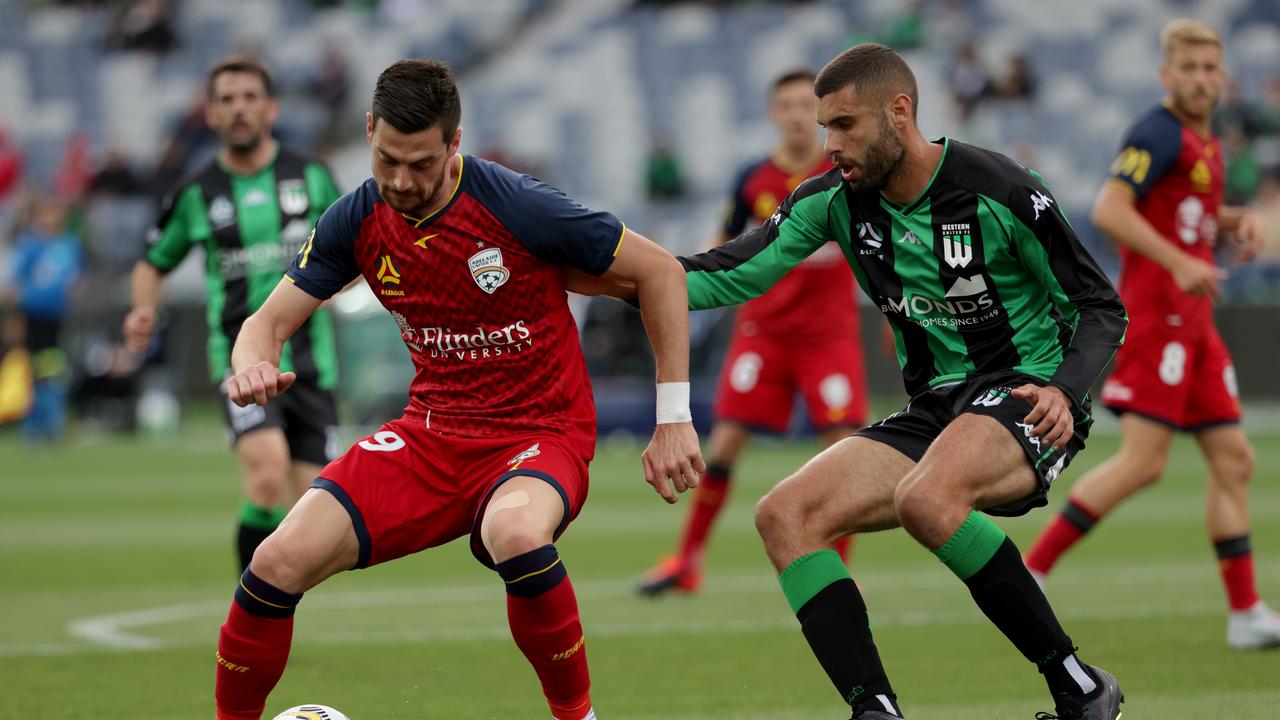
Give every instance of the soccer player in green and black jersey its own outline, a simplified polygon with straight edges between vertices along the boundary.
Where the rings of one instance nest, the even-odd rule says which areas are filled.
[[[154,332],[163,276],[177,266],[195,244],[205,249],[209,328],[208,363],[214,382],[220,383],[228,373],[230,350],[243,321],[265,301],[325,210],[340,194],[325,166],[281,147],[270,133],[278,112],[267,70],[255,60],[233,56],[212,67],[208,77],[208,123],[220,136],[221,149],[216,158],[181,182],[165,200],[158,224],[148,236],[149,249],[133,271],[132,308],[123,325],[127,344],[136,351],[146,350]],[[241,408],[224,401],[225,415],[241,465],[245,498],[240,513],[237,543],[242,571],[257,548],[324,465],[337,454],[336,415],[332,390],[336,383],[336,358],[332,322],[326,310],[320,310],[292,336],[282,355],[282,366],[299,374],[292,393],[273,406]]]
[[[864,291],[890,320],[910,402],[906,408],[832,446],[772,490],[757,506],[756,523],[786,596],[815,655],[857,718],[881,720],[903,717],[869,630],[866,605],[831,543],[844,535],[902,527],[964,581],[981,610],[1045,676],[1060,719],[1117,720],[1122,695],[1114,676],[1082,662],[1011,540],[983,514],[1016,515],[1046,503],[1045,492],[1082,446],[1091,422],[1088,390],[1122,340],[1127,320],[1118,295],[1078,240],[1049,191],[1035,175],[1001,155],[952,140],[928,142],[916,127],[917,90],[914,75],[901,57],[883,45],[863,44],[838,55],[817,77],[818,121],[827,128],[826,148],[838,168],[799,185],[767,223],[716,249],[684,259],[691,310],[740,303],[761,294],[795,265],[829,241],[838,243]]]

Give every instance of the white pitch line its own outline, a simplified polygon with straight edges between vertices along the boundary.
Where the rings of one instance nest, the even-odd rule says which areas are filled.
[[[145,651],[196,644],[187,641],[163,639],[140,634],[140,628],[179,621],[222,616],[227,610],[229,601],[180,604],[76,619],[68,624],[68,633],[87,644],[67,643],[0,644],[0,657],[61,655],[100,651]],[[955,586],[956,579],[940,567],[935,569],[873,570],[855,576],[865,579],[872,603],[872,618],[877,627],[986,622],[975,608],[965,606],[954,611],[910,611],[891,613],[876,611],[878,588],[925,590]],[[486,602],[500,596],[501,589],[488,583],[431,588],[381,590],[317,594],[306,601],[307,608],[364,609]],[[791,617],[778,620],[712,621],[690,620],[591,626],[591,634],[605,636],[687,633],[734,634],[771,631],[796,626]],[[306,642],[341,644],[448,641],[476,642],[510,637],[505,625],[479,628],[445,628],[329,634]],[[1096,569],[1090,572],[1090,584],[1160,584],[1185,582],[1189,572],[1205,571],[1209,563],[1192,563]],[[1199,604],[1182,606],[1148,605],[1094,611],[1076,608],[1059,613],[1066,618],[1144,617],[1153,614],[1178,617],[1213,614],[1217,608]],[[703,596],[779,593],[776,581],[767,574],[709,577]],[[631,596],[635,589],[631,579],[584,581],[575,590],[581,599],[615,599]]]

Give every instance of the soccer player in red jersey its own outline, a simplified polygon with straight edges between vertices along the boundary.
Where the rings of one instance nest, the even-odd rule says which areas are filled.
[[[733,467],[756,429],[781,434],[788,428],[797,391],[803,397],[811,421],[825,448],[854,433],[864,422],[868,411],[858,315],[853,274],[836,243],[829,242],[782,278],[763,295],[744,304],[736,316],[734,330],[717,389],[714,426],[709,441],[707,471],[695,493],[675,556],[665,558],[641,580],[638,589],[644,595],[657,595],[670,590],[694,592],[701,583],[703,554],[713,523],[726,502]],[[750,221],[763,224],[800,183],[833,167],[820,142],[814,122],[817,100],[813,92],[814,74],[806,69],[781,74],[773,83],[768,115],[779,131],[779,143],[768,157],[750,164],[739,174],[723,231],[713,246],[719,246],[740,234]],[[847,557],[848,537],[835,544],[842,557]]]
[[[1120,502],[1161,478],[1175,431],[1193,432],[1210,469],[1205,517],[1229,601],[1228,642],[1232,648],[1249,649],[1280,645],[1280,619],[1260,600],[1256,589],[1249,538],[1248,490],[1255,454],[1240,426],[1240,409],[1232,360],[1214,325],[1212,301],[1219,296],[1218,282],[1227,274],[1212,263],[1214,246],[1219,234],[1233,234],[1242,247],[1237,260],[1250,260],[1262,242],[1259,219],[1242,208],[1222,206],[1224,179],[1221,145],[1210,129],[1211,114],[1225,82],[1220,38],[1213,29],[1195,20],[1174,20],[1162,29],[1164,102],[1144,115],[1131,129],[1099,195],[1093,215],[1094,222],[1119,244],[1123,266],[1119,291],[1130,315],[1129,335],[1103,388],[1103,403],[1120,416],[1122,438],[1119,452],[1078,480],[1065,506],[1048,524],[1026,558],[1027,566],[1043,580],[1059,558]]]
[[[675,258],[607,213],[591,211],[537,180],[458,151],[461,136],[459,91],[446,64],[429,60],[403,60],[390,66],[379,76],[367,122],[374,176],[330,207],[268,301],[243,326],[234,349],[228,391],[236,404],[264,404],[289,388],[296,376],[278,369],[281,345],[330,296],[361,274],[397,322],[417,370],[403,417],[387,423],[328,465],[274,533],[260,545],[243,576],[217,642],[216,705],[218,720],[259,717],[289,658],[294,610],[305,592],[336,572],[383,563],[469,534],[475,557],[498,572],[505,584],[511,634],[540,679],[552,716],[559,720],[594,718],[583,635],[574,592],[553,542],[580,510],[587,494],[588,468],[595,447],[595,414],[590,384],[564,291],[570,268],[638,285],[658,370],[658,426],[642,458],[647,479],[667,502],[696,483],[703,464],[688,409],[688,322],[685,272]]]

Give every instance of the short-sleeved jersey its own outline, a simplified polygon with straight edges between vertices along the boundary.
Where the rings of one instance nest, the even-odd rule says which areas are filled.
[[[361,274],[397,323],[416,368],[406,415],[422,419],[435,431],[484,438],[527,431],[554,431],[594,447],[595,415],[591,386],[565,290],[569,266],[600,275],[611,265],[625,231],[621,222],[610,214],[588,210],[546,184],[483,159],[461,155],[456,186],[446,207],[426,219],[408,218],[388,206],[372,178],[332,205],[286,275],[301,289],[317,298],[326,298]]]
[[[1110,182],[1118,182],[1134,192],[1138,211],[1162,237],[1184,252],[1211,263],[1218,230],[1218,218],[1224,190],[1225,177],[1221,146],[1216,136],[1205,137],[1182,125],[1169,109],[1159,105],[1142,116],[1127,133],[1120,152],[1110,168]],[[1201,334],[1213,325],[1212,300],[1208,297],[1195,297],[1179,289],[1168,271],[1148,258],[1122,245],[1119,249],[1122,265],[1119,291],[1135,323],[1159,324],[1178,332]]]
[[[837,242],[860,285],[890,321],[907,392],[913,395],[928,387],[998,371],[1015,370],[1050,382],[1064,391],[1078,406],[1121,342],[1126,324],[1124,309],[1112,285],[1080,243],[1049,191],[1034,174],[1002,155],[946,139],[940,163],[926,189],[910,204],[899,207],[887,201],[876,191],[852,192],[837,169],[800,184],[767,223],[714,250],[681,260],[687,270],[690,308],[698,309],[742,302],[763,293],[791,268],[829,241]]]
[[[165,274],[175,268],[195,245],[204,248],[209,335],[208,362],[213,382],[218,382],[228,373],[231,348],[243,322],[264,303],[322,214],[340,194],[325,165],[281,147],[274,161],[251,176],[229,173],[214,159],[185,179],[165,198],[157,224],[148,234],[148,248],[143,259]],[[336,350],[332,322],[327,310],[320,310],[301,327],[284,347],[280,366],[329,390],[337,384]]]
[[[856,303],[849,301],[855,294],[853,275],[835,243],[827,243],[784,276],[764,294],[745,303],[736,316],[735,330],[749,336],[763,336],[788,345],[820,343],[835,338],[859,337],[859,321]],[[802,182],[809,177],[827,172],[834,166],[826,157],[807,174],[791,175],[780,168],[769,158],[749,164],[740,174],[733,192],[730,209],[723,229],[726,237],[736,237],[750,224],[757,225],[768,220],[783,200]]]

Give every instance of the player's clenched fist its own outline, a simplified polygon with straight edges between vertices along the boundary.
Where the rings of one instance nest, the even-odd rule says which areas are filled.
[[[657,424],[650,443],[642,455],[642,463],[646,481],[653,486],[667,503],[677,503],[677,494],[697,486],[700,474],[706,470],[699,446],[697,434],[691,422]]]
[[[269,399],[279,396],[293,384],[297,377],[295,372],[282,372],[268,361],[260,361],[241,370],[226,381],[226,391],[231,401],[241,408],[253,403],[264,407]]]
[[[133,352],[141,353],[146,351],[150,345],[155,329],[157,317],[157,311],[151,307],[139,307],[130,311],[123,322],[123,337],[126,348]]]

